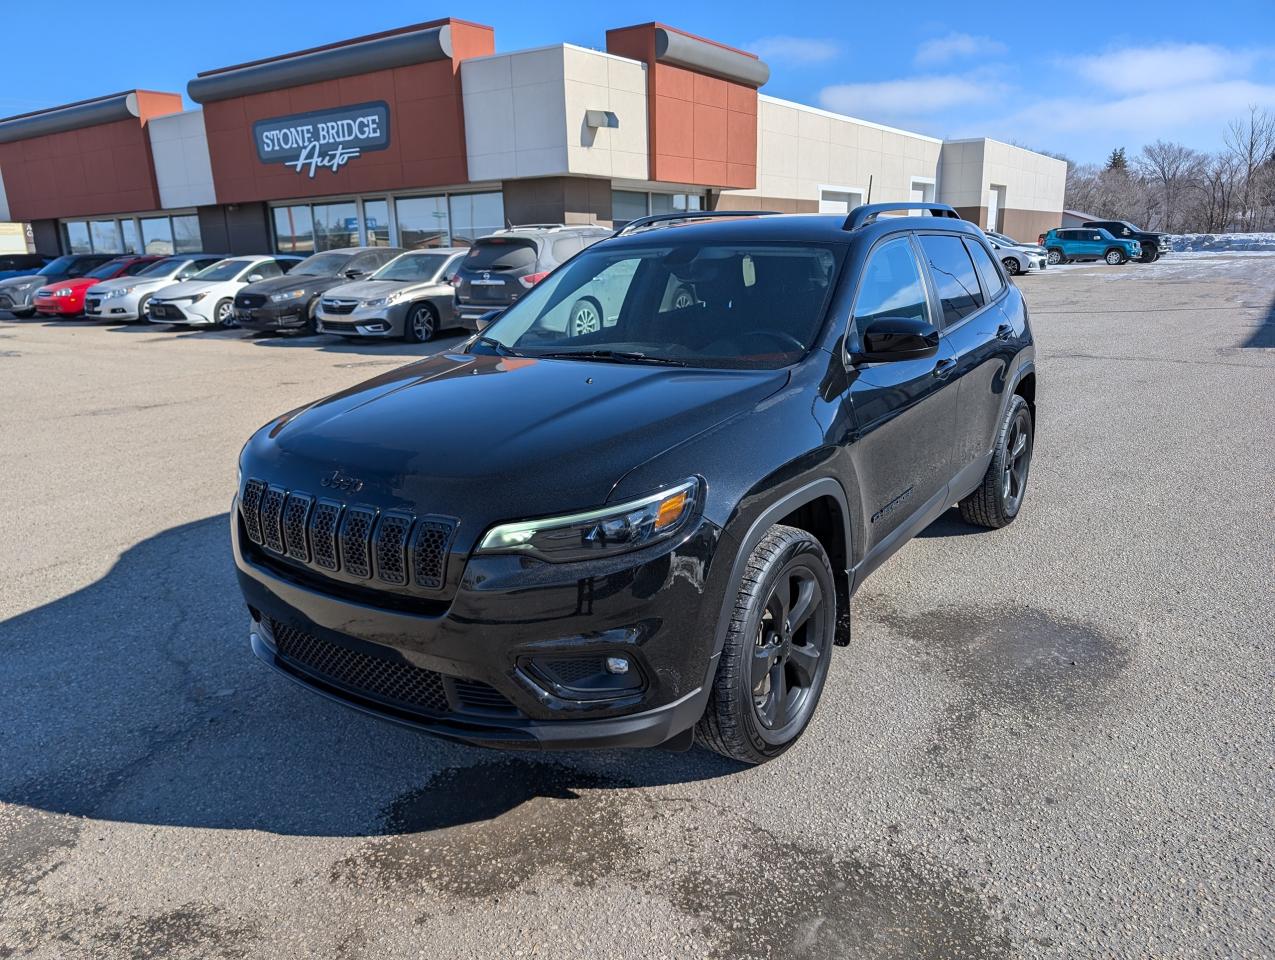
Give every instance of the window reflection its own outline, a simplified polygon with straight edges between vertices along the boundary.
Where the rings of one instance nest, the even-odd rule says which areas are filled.
[[[364,224],[367,246],[373,246],[386,247],[391,246],[388,202],[384,200],[372,200],[363,202]]]
[[[311,214],[308,204],[275,208],[274,213],[276,244],[276,252],[306,254],[314,252],[314,240]]]
[[[439,196],[404,198],[396,200],[396,210],[401,246],[408,249],[448,246],[449,230],[449,221],[446,198]]]
[[[357,208],[353,202],[312,206],[312,213],[314,236],[314,251],[318,252],[360,245],[358,226]]]

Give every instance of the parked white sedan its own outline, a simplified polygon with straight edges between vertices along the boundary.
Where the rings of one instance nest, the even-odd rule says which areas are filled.
[[[303,258],[294,256],[248,256],[222,259],[187,280],[167,286],[156,292],[147,304],[147,319],[156,323],[226,327],[233,325],[232,310],[235,294],[246,285],[285,274]]]
[[[1033,270],[1044,270],[1047,266],[1047,256],[1043,247],[1018,244],[1001,235],[986,232],[987,240],[1007,273],[1013,276]]]

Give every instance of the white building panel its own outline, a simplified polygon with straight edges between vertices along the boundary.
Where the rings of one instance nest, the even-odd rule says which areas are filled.
[[[163,209],[184,208],[216,204],[216,199],[202,110],[198,109],[150,119],[147,124],[161,205]]]

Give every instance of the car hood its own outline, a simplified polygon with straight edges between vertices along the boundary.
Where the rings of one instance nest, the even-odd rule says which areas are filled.
[[[14,288],[23,289],[28,287],[35,288],[60,282],[58,277],[39,276],[35,274],[8,278],[0,281],[0,289],[10,289]]]
[[[69,279],[49,281],[42,284],[41,287],[64,287],[69,288],[73,291],[78,292],[86,290],[98,283],[102,282],[95,278],[78,277]]]
[[[189,280],[169,284],[159,291],[157,295],[160,299],[169,300],[180,299],[186,297],[191,297],[199,293],[204,292],[227,281],[208,281]]]
[[[337,276],[320,276],[304,274],[287,274],[279,277],[274,277],[244,286],[240,292],[267,295],[286,290],[304,289],[311,293],[321,292],[336,284],[344,282],[344,278]]]
[[[433,285],[420,281],[359,280],[335,286],[327,291],[329,296],[346,299],[368,299],[384,297],[391,293],[410,287]]]
[[[90,292],[100,291],[105,292],[120,288],[128,288],[132,290],[139,290],[156,289],[173,284],[171,277],[160,277],[156,278],[148,277],[130,276],[128,277],[120,277],[95,283],[90,289]]]
[[[244,449],[242,474],[317,495],[461,518],[462,524],[484,526],[500,519],[541,516],[605,504],[614,485],[633,467],[735,416],[749,411],[788,382],[788,371],[704,371],[646,365],[443,354],[401,368],[288,414],[262,428]],[[324,488],[321,481],[336,471],[357,483],[357,491],[346,495]]]

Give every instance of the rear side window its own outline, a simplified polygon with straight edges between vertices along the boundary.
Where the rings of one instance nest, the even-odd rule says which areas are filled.
[[[931,276],[938,290],[945,324],[954,325],[983,306],[983,297],[975,269],[961,237],[954,235],[931,235],[920,236],[921,245],[929,265]]]
[[[981,279],[989,301],[996,299],[1005,287],[1005,283],[995,263],[984,247],[976,241],[967,239],[966,244]]]
[[[580,238],[572,236],[555,239],[552,245],[552,256],[556,264],[564,262],[584,248]]]
[[[479,240],[472,246],[464,261],[464,268],[470,270],[512,271],[524,269],[533,270],[536,264],[537,252],[534,242],[527,240],[507,238],[489,238]]]
[[[905,317],[929,321],[926,297],[919,267],[916,261],[911,244],[906,236],[888,241],[873,251],[864,269],[854,308],[854,320],[860,332],[875,319],[886,317]]]

